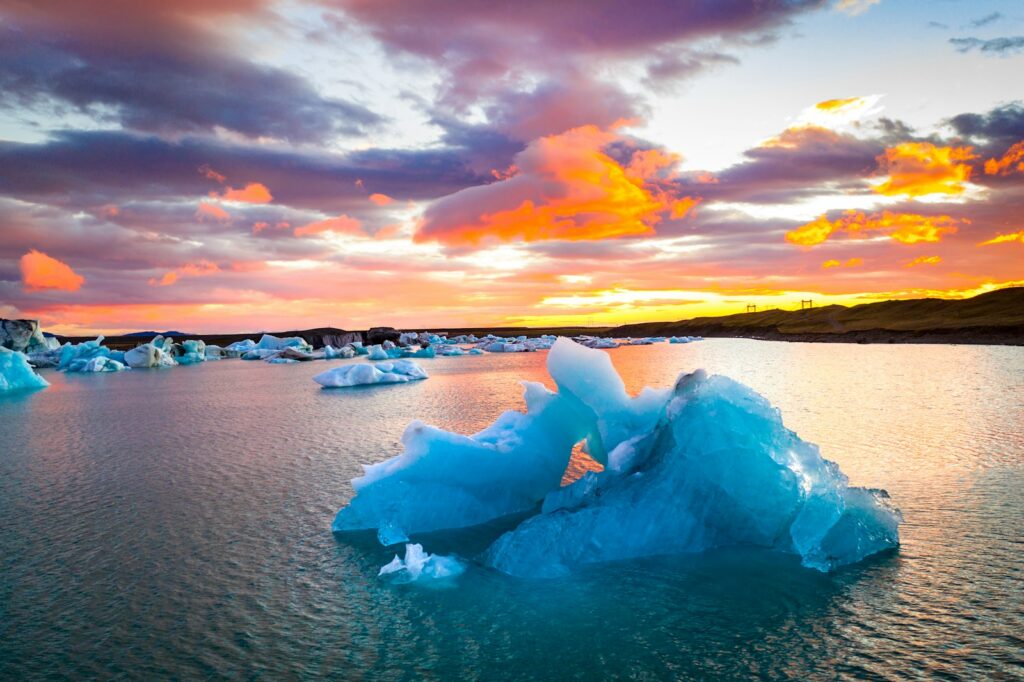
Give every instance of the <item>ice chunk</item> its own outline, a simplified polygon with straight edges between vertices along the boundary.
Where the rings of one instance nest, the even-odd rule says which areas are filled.
[[[38,320],[18,319],[0,319],[0,347],[29,354],[43,352],[54,349],[50,342],[56,340],[45,338],[40,328]]]
[[[542,498],[541,512],[497,539],[483,557],[490,566],[510,574],[537,577],[562,575],[581,565],[651,555],[697,552],[718,546],[757,546],[798,555],[804,565],[825,572],[898,545],[899,513],[884,491],[851,487],[837,465],[785,427],[778,410],[751,389],[725,377],[696,372],[680,376],[672,390],[646,390],[631,398],[606,354],[560,338],[546,360],[558,394],[533,383],[525,384],[526,413],[505,412],[487,430],[465,437],[413,421],[403,436],[403,454],[367,468],[363,476],[352,481],[357,496],[338,513],[331,528],[336,532],[376,528],[384,540],[396,529],[413,534],[475,525],[517,512],[531,512]],[[607,465],[601,473],[589,473],[568,487],[558,487],[574,444],[585,438],[590,454]]]
[[[577,403],[579,409],[584,412],[593,428],[587,439],[586,448],[588,454],[601,464],[616,466],[617,462],[609,462],[608,454],[623,442],[636,435],[646,433],[656,423],[669,396],[669,391],[645,388],[637,398],[630,398],[607,353],[585,347],[564,338],[555,343],[547,358],[548,371],[558,387],[559,394]]]
[[[252,361],[259,360],[265,360],[276,357],[280,354],[279,350],[259,348],[255,348],[245,352],[240,356],[242,360]]]
[[[346,345],[336,350],[331,344],[324,347],[324,355],[325,359],[352,358],[357,354],[355,349],[350,345]]]
[[[90,360],[101,358],[110,358],[112,351],[101,343],[105,337],[101,335],[94,340],[76,344],[67,344],[61,348],[60,358],[58,366],[58,370],[70,373],[104,371],[119,371],[113,367],[124,364],[116,360],[114,365],[109,366],[104,362],[90,364]]]
[[[373,364],[350,364],[333,368],[314,376],[313,380],[325,387],[330,388],[377,384],[400,383],[429,378],[427,374],[418,364],[408,360],[395,360]]]
[[[366,467],[364,475],[351,481],[357,496],[338,513],[331,528],[337,532],[396,526],[410,533],[474,526],[496,518],[534,509],[547,493],[558,488],[573,447],[586,434],[589,424],[571,402],[560,398],[538,383],[524,382],[527,412],[506,411],[488,428],[472,436],[451,433],[416,421],[409,425],[402,437],[404,453],[383,462]]]
[[[77,360],[73,361],[67,371],[74,373],[94,373],[115,372],[128,370],[129,368],[121,362],[110,357],[103,356],[99,356],[86,360]]]
[[[224,349],[218,345],[212,344],[205,345],[204,354],[207,360],[217,360],[222,359],[225,355]]]
[[[437,352],[433,346],[427,346],[412,352],[410,349],[404,349],[403,357],[424,358],[430,359],[436,357]]]
[[[453,556],[444,556],[426,553],[420,544],[406,544],[405,549],[405,559],[401,559],[396,555],[393,560],[381,568],[378,577],[386,577],[396,583],[402,584],[425,580],[436,580],[455,577],[465,572],[465,566],[462,561]]]
[[[133,368],[173,367],[179,364],[171,352],[172,341],[158,335],[151,342],[140,345],[124,353],[124,363]]]
[[[372,361],[387,360],[389,357],[384,348],[379,344],[371,345],[367,350],[367,358]]]
[[[204,341],[190,339],[182,342],[181,347],[182,353],[176,358],[178,363],[182,365],[188,365],[201,363],[206,361],[206,346]]]
[[[312,351],[312,347],[306,340],[301,337],[292,337],[282,338],[274,336],[270,334],[264,334],[254,348],[266,350],[282,350],[286,348],[295,348],[308,353]]]
[[[265,361],[270,364],[298,364],[300,361],[293,358],[289,358],[277,356],[272,357],[268,357]]]
[[[386,547],[401,543],[408,542],[409,539],[403,530],[393,524],[383,524],[378,530],[377,537],[379,542]]]
[[[804,565],[824,572],[898,545],[899,515],[884,492],[850,487],[836,464],[821,457],[818,449],[784,427],[779,412],[752,390],[723,376],[708,377],[700,371],[680,377],[654,428],[636,433],[613,450],[610,460],[620,459],[618,468],[590,474],[545,498],[542,512],[499,538],[486,553],[487,564],[512,575],[543,577],[562,575],[583,564],[652,555],[694,552],[729,545],[758,546],[799,555]],[[615,401],[605,405],[591,403],[600,422],[606,413],[620,417]]]
[[[0,394],[22,390],[42,388],[49,386],[48,382],[36,373],[29,364],[27,358],[23,353],[10,350],[0,345]]]

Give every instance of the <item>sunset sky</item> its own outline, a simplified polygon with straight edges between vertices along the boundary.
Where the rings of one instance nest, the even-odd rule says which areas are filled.
[[[265,0],[0,0],[0,317],[39,318],[46,330],[68,333],[169,329],[200,333],[317,327],[609,324],[742,312],[748,304],[798,308],[800,299],[847,304],[929,295],[961,297],[1024,281],[1024,5],[1017,1],[881,0],[496,1]]]

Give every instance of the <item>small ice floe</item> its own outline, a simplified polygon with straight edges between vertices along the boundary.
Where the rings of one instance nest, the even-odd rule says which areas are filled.
[[[456,577],[465,571],[465,563],[453,556],[445,556],[427,553],[420,544],[406,544],[404,560],[396,555],[393,560],[381,568],[378,575],[398,584],[437,580]]]
[[[373,364],[349,364],[339,367],[335,367],[314,376],[313,380],[327,388],[396,383],[405,383],[410,381],[426,379],[428,375],[419,365],[409,360],[394,360]]]
[[[0,394],[29,389],[45,388],[50,384],[35,372],[29,364],[26,355],[20,352],[10,350],[0,345]]]

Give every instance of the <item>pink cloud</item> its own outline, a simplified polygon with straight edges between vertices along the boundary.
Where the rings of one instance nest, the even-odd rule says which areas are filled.
[[[29,291],[52,289],[64,291],[78,291],[86,279],[75,272],[69,265],[33,248],[21,257],[20,266],[24,288]]]
[[[203,222],[209,221],[220,222],[228,222],[231,217],[227,211],[218,205],[205,202],[200,202],[195,213],[196,220]]]
[[[300,237],[329,232],[340,234],[349,234],[365,236],[363,231],[361,222],[346,215],[340,215],[340,216],[319,221],[300,226],[295,229],[294,234],[296,237]]]

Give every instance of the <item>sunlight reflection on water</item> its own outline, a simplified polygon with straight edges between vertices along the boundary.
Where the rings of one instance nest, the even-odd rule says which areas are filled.
[[[906,516],[900,552],[827,576],[801,568],[792,557],[741,550],[628,562],[588,569],[562,581],[522,582],[474,567],[445,590],[389,586],[376,580],[376,571],[392,554],[367,540],[338,541],[327,531],[333,515],[352,493],[348,480],[370,464],[400,452],[401,431],[412,418],[466,433],[485,427],[503,410],[521,408],[521,379],[547,382],[543,353],[442,358],[422,363],[432,375],[428,381],[347,391],[322,391],[310,379],[325,363],[281,366],[236,361],[106,376],[47,375],[51,389],[0,400],[0,677],[207,677],[465,678],[722,677],[1011,677],[1024,672],[1020,534],[1024,517],[1024,349],[995,347],[813,345],[713,339],[698,344],[619,348],[610,353],[632,393],[645,385],[670,386],[679,372],[702,367],[749,384],[780,408],[787,425],[839,463],[855,485],[887,488]],[[428,550],[474,555],[500,528],[429,538]]]

